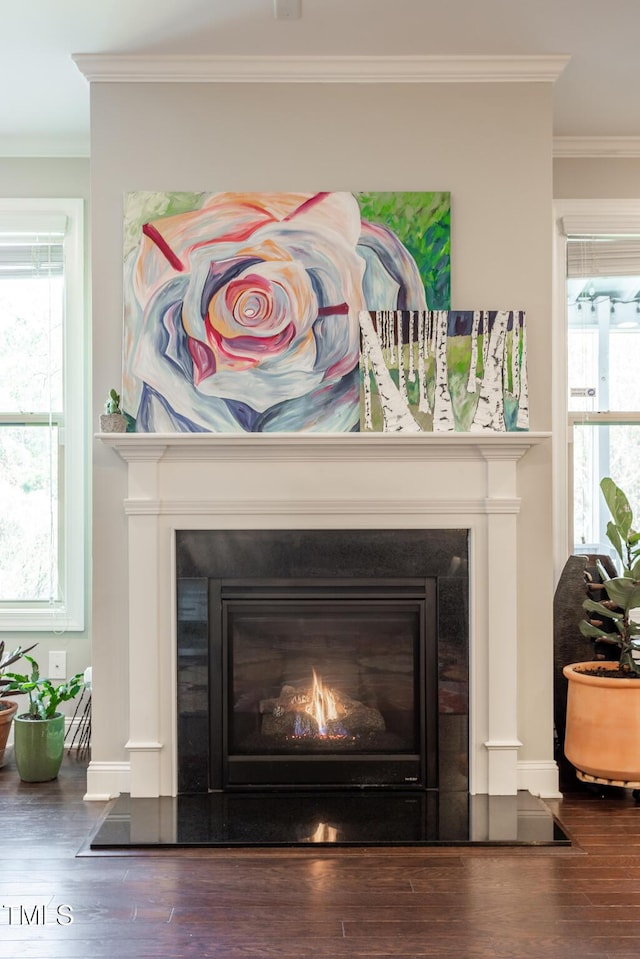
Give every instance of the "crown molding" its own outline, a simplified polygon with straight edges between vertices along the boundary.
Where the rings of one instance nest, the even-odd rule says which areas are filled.
[[[568,136],[559,136],[554,138],[553,145],[553,153],[555,158],[627,158],[640,157],[640,137],[636,136],[600,137]]]
[[[263,56],[205,55],[197,56],[173,55],[74,54],[72,59],[82,74],[91,82],[131,83],[136,82],[265,83],[357,83],[500,82],[555,82],[569,61],[569,55],[513,56],[460,55],[406,56]]]

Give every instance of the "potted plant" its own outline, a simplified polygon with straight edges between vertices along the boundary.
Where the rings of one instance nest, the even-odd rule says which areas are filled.
[[[100,429],[102,433],[113,432],[126,432],[126,419],[120,407],[120,395],[113,387],[109,392],[105,405],[105,411],[100,417]]]
[[[631,787],[640,791],[640,662],[636,656],[640,651],[640,536],[633,526],[633,514],[626,494],[607,476],[599,484],[611,516],[607,528],[607,535],[615,550],[622,567],[622,575],[609,577],[603,567],[599,565],[602,584],[591,584],[589,591],[606,594],[586,599],[583,606],[589,616],[580,625],[581,633],[603,648],[616,653],[614,660],[601,659],[565,666],[563,671],[569,683],[568,689],[565,743],[565,755],[575,768],[578,778],[584,781]]]
[[[16,765],[21,779],[26,782],[45,782],[56,778],[62,761],[64,750],[64,714],[57,710],[60,704],[76,697],[84,685],[83,674],[78,673],[68,680],[56,685],[48,679],[41,678],[38,663],[31,657],[25,654],[24,658],[31,664],[31,674],[6,673],[8,682],[2,696],[28,694],[29,702],[28,711],[14,717],[14,745]]]
[[[6,746],[14,716],[17,711],[18,703],[8,700],[4,702],[0,698],[0,768],[4,763]],[[12,681],[5,676],[5,669],[17,661],[37,645],[33,645],[24,650],[20,646],[5,655],[5,642],[0,640],[0,697],[4,695],[4,688]]]

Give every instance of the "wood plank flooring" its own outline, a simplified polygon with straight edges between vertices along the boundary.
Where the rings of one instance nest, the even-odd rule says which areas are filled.
[[[640,954],[640,810],[628,792],[602,798],[578,791],[550,805],[577,843],[570,849],[423,848],[419,849],[215,850],[78,855],[106,805],[82,801],[86,770],[71,757],[54,783],[37,785],[21,784],[11,764],[0,770],[0,814],[2,853],[0,880],[0,958],[20,956],[29,959],[302,959],[454,957],[460,959],[637,959]]]

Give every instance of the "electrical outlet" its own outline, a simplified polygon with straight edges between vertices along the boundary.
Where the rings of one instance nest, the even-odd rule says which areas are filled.
[[[66,651],[49,651],[49,660],[48,679],[66,679],[67,670],[66,667]]]
[[[301,0],[274,0],[274,15],[276,19],[283,20],[299,19],[301,15]]]

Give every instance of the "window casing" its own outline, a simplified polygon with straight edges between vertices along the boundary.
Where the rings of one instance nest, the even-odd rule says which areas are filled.
[[[0,476],[0,631],[59,631],[84,629],[85,561],[84,366],[85,362],[84,331],[83,200],[59,199],[0,199],[0,459],[4,459],[4,476]]]
[[[606,534],[607,510],[599,489],[600,478],[610,474],[627,492],[636,515],[640,518],[640,476],[636,467],[640,459],[640,380],[636,374],[640,357],[640,201],[560,201],[555,205],[556,221],[555,305],[554,340],[554,435],[555,575],[557,579],[570,552],[610,552]]]

